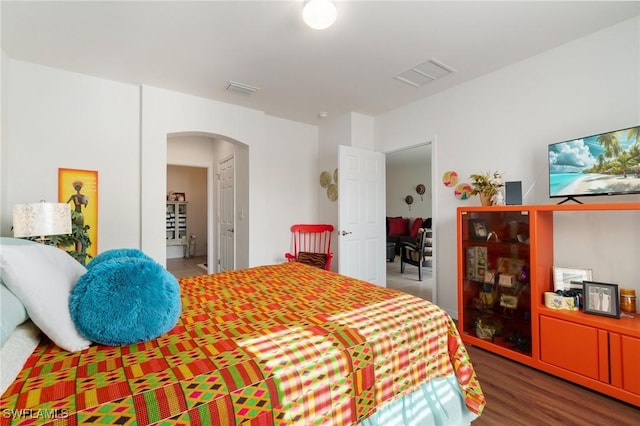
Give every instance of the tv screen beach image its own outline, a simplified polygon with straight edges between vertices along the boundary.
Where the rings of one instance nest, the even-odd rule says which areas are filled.
[[[598,195],[640,193],[640,126],[629,128],[553,144],[549,145],[549,179],[550,197],[565,197],[585,195]]]

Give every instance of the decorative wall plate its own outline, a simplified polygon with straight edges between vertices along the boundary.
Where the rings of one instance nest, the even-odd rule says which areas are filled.
[[[443,184],[447,187],[451,187],[455,186],[458,182],[458,176],[457,172],[453,171],[448,171],[443,174]]]
[[[412,196],[411,195],[407,195],[405,198],[405,200],[406,204],[411,205],[413,202],[414,201]]]
[[[321,187],[326,188],[327,188],[331,181],[331,177],[329,173],[326,171],[322,171],[320,175],[320,183]]]
[[[425,185],[421,184],[418,184],[416,187],[416,192],[420,195],[421,195],[425,194],[426,190],[426,189]]]
[[[454,191],[456,198],[463,200],[465,200],[471,197],[472,186],[467,183],[462,183],[457,185]]]
[[[337,184],[338,182],[338,169],[336,168],[333,173],[333,178],[335,183]]]
[[[338,197],[338,188],[336,184],[332,183],[328,185],[327,190],[327,195],[328,199],[332,201],[336,201]]]

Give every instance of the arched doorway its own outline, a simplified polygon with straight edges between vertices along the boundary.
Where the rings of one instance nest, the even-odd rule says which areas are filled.
[[[233,213],[239,219],[234,229],[235,244],[234,249],[235,266],[238,268],[247,267],[249,263],[248,252],[247,248],[249,243],[248,208],[249,192],[248,181],[248,147],[242,143],[223,136],[198,132],[181,132],[167,135],[167,165],[174,165],[203,168],[207,169],[206,188],[206,235],[200,246],[206,245],[207,267],[209,273],[216,272],[220,256],[218,251],[219,229],[220,217],[218,211],[220,202],[218,180],[220,173],[218,169],[221,160],[230,156],[234,156],[234,206],[239,206],[239,210]],[[165,187],[165,193],[173,189]]]

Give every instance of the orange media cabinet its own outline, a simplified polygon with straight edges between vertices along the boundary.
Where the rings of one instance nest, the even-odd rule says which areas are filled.
[[[615,318],[586,314],[581,311],[550,309],[544,305],[544,292],[554,292],[553,276],[554,256],[554,217],[558,212],[597,211],[631,211],[640,224],[640,203],[608,203],[602,204],[460,207],[457,211],[458,309],[458,325],[462,339],[467,344],[477,346],[538,369],[640,407],[640,316]]]

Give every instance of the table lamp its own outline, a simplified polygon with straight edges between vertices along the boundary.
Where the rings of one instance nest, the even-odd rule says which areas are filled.
[[[65,203],[48,203],[43,201],[39,203],[25,204],[18,204],[13,206],[13,235],[17,238],[38,236],[37,242],[45,243],[46,236],[53,235],[71,234],[72,230],[71,213],[69,205]]]

